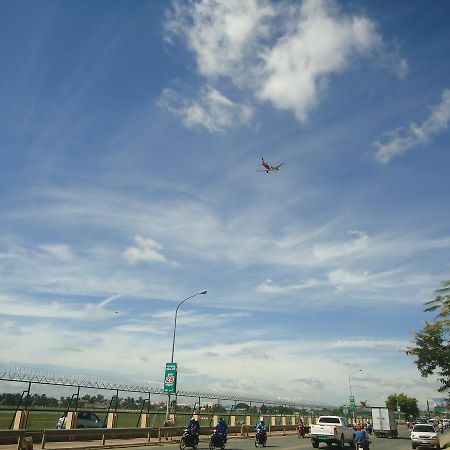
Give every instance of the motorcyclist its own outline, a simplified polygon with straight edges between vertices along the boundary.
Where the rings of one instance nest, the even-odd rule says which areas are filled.
[[[297,430],[300,438],[300,435],[303,439],[305,436],[305,427],[302,419],[300,418],[297,426]]]
[[[267,440],[266,433],[266,424],[264,423],[264,419],[261,418],[261,419],[256,426],[256,432],[257,438],[255,439],[258,439],[258,434],[259,436],[259,442],[261,443],[265,443],[266,438]]]
[[[370,442],[367,434],[363,427],[359,424],[356,424],[355,429],[356,430],[355,435],[355,443],[358,449],[358,446],[364,449],[365,450],[369,450],[369,444]]]
[[[186,428],[192,435],[198,438],[200,431],[200,427],[199,423],[194,416],[190,419],[190,420]]]
[[[222,417],[220,417],[217,424],[215,428],[216,432],[217,433],[222,435],[224,443],[226,443],[227,439],[227,432],[228,426]]]

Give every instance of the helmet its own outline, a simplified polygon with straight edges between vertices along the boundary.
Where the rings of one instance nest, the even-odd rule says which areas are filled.
[[[355,429],[357,430],[361,430],[362,428],[360,424],[358,424],[360,423],[356,424]]]

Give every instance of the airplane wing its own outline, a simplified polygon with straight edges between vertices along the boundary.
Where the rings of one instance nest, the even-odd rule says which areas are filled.
[[[280,164],[276,166],[275,165],[275,169],[277,169],[283,165],[284,163],[284,162]]]

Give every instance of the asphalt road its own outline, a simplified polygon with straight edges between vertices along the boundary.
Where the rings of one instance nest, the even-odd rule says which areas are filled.
[[[397,439],[371,437],[370,450],[411,450],[410,432],[405,428],[399,429],[399,438]],[[312,449],[310,438],[305,438],[301,439],[296,436],[269,436],[266,448],[269,450],[289,450]],[[255,450],[254,439],[234,439],[229,437],[226,450]],[[442,435],[440,435],[441,441],[441,445],[445,442],[450,441],[450,430],[448,430]],[[199,450],[208,450],[208,443],[202,440],[199,445]],[[178,449],[178,446],[165,444],[164,446],[171,450]],[[324,444],[320,444],[319,449],[328,447]],[[345,449],[351,449],[347,444]],[[338,448],[334,446],[330,448]]]

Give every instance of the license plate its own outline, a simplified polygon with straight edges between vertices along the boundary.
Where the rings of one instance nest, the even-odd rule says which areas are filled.
[[[318,439],[321,440],[328,440],[328,436],[319,436]]]

